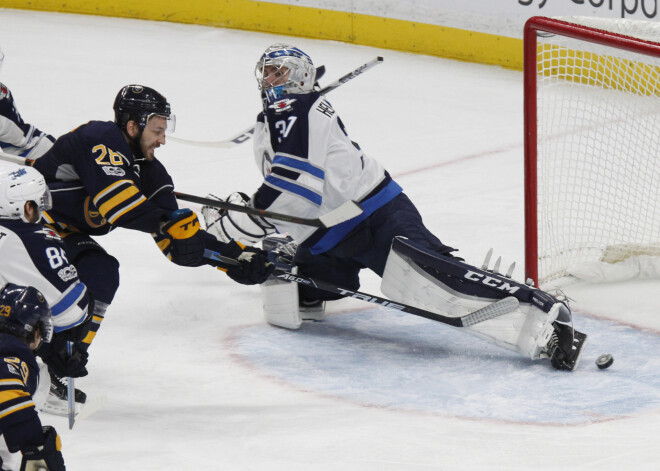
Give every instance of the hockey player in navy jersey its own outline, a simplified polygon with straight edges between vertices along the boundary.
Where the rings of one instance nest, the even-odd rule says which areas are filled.
[[[210,265],[225,271],[230,278],[242,284],[255,284],[264,281],[273,269],[262,250],[237,244],[221,242],[201,229],[196,215],[190,209],[179,209],[173,191],[173,181],[164,166],[155,156],[155,150],[166,142],[165,132],[174,128],[175,118],[165,97],[152,88],[139,85],[127,85],[120,90],[114,102],[115,122],[91,121],[59,137],[51,149],[31,165],[45,177],[52,196],[52,209],[44,212],[45,222],[63,238],[69,259],[94,298],[93,323],[87,340],[92,341],[119,286],[119,262],[91,237],[103,235],[118,227],[151,234],[162,251],[172,262],[182,266]],[[227,266],[208,256],[216,253],[237,260],[240,264]]]
[[[17,110],[12,94],[7,86],[0,82],[0,150],[6,153],[32,159],[38,158],[46,152],[52,145],[55,140],[55,138],[41,131],[34,126],[24,122]],[[0,49],[0,68],[1,70],[4,54]]]
[[[470,275],[455,282],[456,273],[464,269],[466,275],[473,268],[452,256],[453,248],[443,243],[426,228],[416,207],[380,163],[368,155],[349,136],[337,112],[315,85],[315,68],[310,57],[298,48],[276,43],[265,51],[256,66],[255,73],[264,106],[258,117],[254,135],[254,155],[265,181],[251,198],[242,193],[234,193],[228,198],[230,202],[306,218],[317,218],[351,200],[359,202],[363,210],[362,214],[341,224],[325,229],[260,218],[243,213],[221,211],[207,206],[202,209],[208,231],[225,241],[236,240],[253,243],[275,232],[288,235],[297,245],[293,262],[298,273],[354,290],[359,288],[359,272],[367,267],[383,278],[382,290],[390,299],[457,316],[480,309],[513,291],[520,299],[520,310],[469,327],[470,332],[534,359],[552,357],[552,364],[559,369],[572,369],[576,366],[583,338],[573,334],[568,307],[553,297],[504,277],[494,292],[487,274]],[[337,299],[342,295],[322,291],[310,286],[287,282],[274,277],[262,285],[264,312],[268,323],[291,329],[298,329],[304,319],[319,320],[323,315],[325,300]],[[272,237],[263,242],[266,249],[272,245]],[[446,271],[454,273],[447,279]]]
[[[79,280],[76,269],[70,261],[64,244],[58,234],[51,229],[37,223],[43,211],[50,209],[50,193],[43,176],[33,168],[0,162],[0,286],[9,283],[34,287],[42,292],[53,311],[54,335],[52,341],[41,348],[38,353],[48,365],[52,376],[51,394],[43,410],[48,412],[65,415],[67,411],[65,377],[86,375],[87,349],[90,339],[88,334],[92,323],[92,297],[86,286]],[[85,403],[85,394],[76,390],[76,403]],[[73,356],[67,353],[67,341],[75,344]]]
[[[40,381],[40,371],[34,352],[42,342],[48,342],[51,338],[53,329],[50,309],[44,295],[35,288],[8,283],[4,285],[0,284],[0,430],[9,452],[14,453],[21,452],[20,470],[36,470],[65,471],[65,466],[61,451],[60,437],[52,426],[43,426],[39,418],[34,398]],[[20,469],[11,462],[15,457],[2,452],[5,462],[0,457],[0,470]]]

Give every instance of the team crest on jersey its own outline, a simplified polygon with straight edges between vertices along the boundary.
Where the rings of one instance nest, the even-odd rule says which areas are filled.
[[[34,232],[36,233],[44,235],[45,238],[51,240],[61,240],[61,238],[56,232],[51,229],[47,227],[44,227]]]
[[[292,110],[292,104],[298,100],[295,99],[285,98],[275,102],[268,107],[274,109],[276,113],[280,113]]]
[[[9,96],[9,92],[8,88],[1,83],[0,84],[0,100],[1,100]]]
[[[84,208],[85,220],[88,225],[93,228],[98,228],[106,224],[107,221],[100,212],[94,205],[91,200],[90,196],[86,196],[84,204]]]

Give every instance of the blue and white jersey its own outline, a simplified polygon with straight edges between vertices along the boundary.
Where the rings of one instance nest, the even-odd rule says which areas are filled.
[[[32,159],[36,159],[49,150],[55,140],[53,137],[41,131],[34,126],[24,122],[16,108],[13,97],[10,91],[4,84],[0,83],[0,149],[9,154],[16,155]]]
[[[300,244],[310,247],[313,253],[321,253],[330,249],[342,240],[349,232],[376,210],[386,204],[402,191],[385,170],[380,163],[366,155],[357,144],[350,139],[340,118],[327,100],[317,92],[287,96],[267,105],[265,112],[260,114],[254,135],[254,149],[256,162],[265,179],[251,201],[255,207],[305,218],[317,218],[337,208],[350,199],[363,205],[364,213],[358,217],[327,230],[281,221],[269,220],[282,233],[288,233]]]
[[[65,247],[61,239],[53,230],[39,224],[26,223],[21,220],[0,218],[0,286],[11,283],[24,286],[32,286],[42,292],[51,308],[55,333],[72,328],[82,323],[87,317],[90,297],[84,284],[79,280],[76,268],[67,258]]]

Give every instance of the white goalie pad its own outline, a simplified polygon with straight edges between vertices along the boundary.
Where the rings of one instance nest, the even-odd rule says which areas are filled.
[[[381,285],[381,291],[392,300],[412,305],[436,313],[452,317],[462,317],[497,301],[497,299],[484,298],[456,291],[432,276],[417,265],[412,259],[391,250],[389,254]],[[467,327],[462,328],[467,332],[532,359],[541,359],[554,329],[552,324],[556,319],[563,304],[558,302],[548,313],[529,303],[520,303],[518,309]]]
[[[300,328],[302,321],[299,310],[298,287],[296,283],[281,280],[275,277],[271,277],[260,285],[265,320],[272,325],[289,329],[296,330]]]
[[[245,245],[254,245],[271,233],[275,232],[275,228],[263,219],[259,217],[236,211],[227,211],[211,206],[204,206],[201,211],[205,222],[206,231],[214,236],[219,240],[226,243],[232,240],[232,239]],[[231,194],[225,201],[236,205],[247,206],[249,202],[249,198],[244,194],[236,192]],[[208,195],[208,197],[222,201],[221,199],[213,195]]]

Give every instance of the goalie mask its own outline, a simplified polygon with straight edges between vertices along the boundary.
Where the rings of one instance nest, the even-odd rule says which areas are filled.
[[[255,70],[255,74],[258,84],[258,88],[271,100],[277,99],[288,94],[302,94],[311,92],[314,86],[316,74],[316,70],[310,57],[298,48],[284,44],[275,44],[268,48],[257,63]]]
[[[51,311],[42,293],[35,288],[16,285],[9,283],[0,292],[0,330],[25,340],[30,341],[36,329],[39,328],[41,337],[45,342],[51,342],[53,331]]]
[[[27,222],[24,209],[26,203],[31,202],[37,207],[39,219],[42,212],[51,209],[51,195],[43,177],[37,170],[31,167],[12,164],[4,164],[0,166],[0,217],[12,219],[21,219]]]

